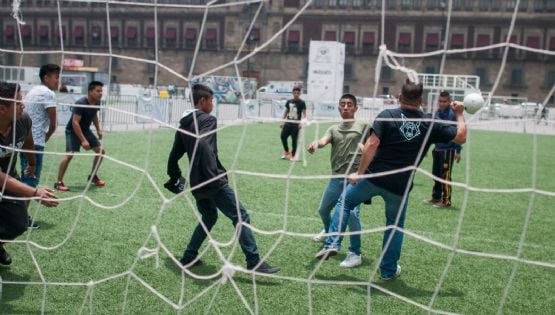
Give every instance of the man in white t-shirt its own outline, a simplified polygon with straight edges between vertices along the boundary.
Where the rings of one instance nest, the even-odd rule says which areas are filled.
[[[21,180],[26,184],[33,187],[37,187],[40,179],[43,161],[43,153],[46,143],[57,128],[56,107],[56,96],[54,92],[59,86],[59,82],[60,66],[53,64],[42,65],[39,71],[39,76],[41,81],[41,85],[34,86],[26,95],[23,101],[25,106],[25,110],[31,118],[32,122],[32,131],[36,161],[35,170],[34,174],[30,174],[24,171],[30,164],[23,154],[20,155],[21,170]],[[30,227],[39,228],[31,219],[29,221]]]

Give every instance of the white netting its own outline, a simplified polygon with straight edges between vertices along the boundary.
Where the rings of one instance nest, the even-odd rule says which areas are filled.
[[[243,85],[239,85],[242,99],[239,106],[218,105],[217,117],[227,123],[219,126],[218,133],[233,132],[227,139],[232,142],[220,151],[231,153],[226,164],[231,186],[236,190],[240,200],[250,203],[246,206],[253,215],[252,227],[261,248],[261,257],[286,267],[279,274],[254,276],[245,284],[245,276],[252,274],[240,262],[237,233],[222,242],[217,233],[230,236],[234,232],[222,230],[230,222],[221,215],[220,222],[210,233],[199,256],[211,256],[219,264],[201,275],[180,266],[176,253],[182,250],[193,229],[183,229],[179,223],[167,222],[165,218],[178,208],[184,208],[187,215],[178,215],[173,218],[201,220],[190,193],[168,197],[162,189],[167,153],[181,112],[192,107],[189,98],[154,99],[137,96],[135,98],[109,94],[100,112],[104,130],[140,130],[144,135],[133,152],[119,152],[117,147],[108,147],[104,165],[117,172],[110,176],[110,192],[103,196],[107,202],[99,202],[90,181],[76,189],[78,193],[68,196],[60,193],[60,205],[56,211],[71,212],[72,218],[56,232],[32,230],[6,248],[25,248],[16,252],[20,255],[16,263],[29,256],[34,280],[9,273],[0,273],[0,301],[8,313],[20,310],[18,307],[8,308],[8,291],[18,287],[36,287],[40,292],[25,298],[35,302],[24,302],[33,306],[25,310],[33,313],[65,312],[113,313],[155,312],[147,304],[152,303],[151,295],[162,301],[169,309],[158,311],[170,313],[174,310],[178,312],[261,313],[262,312],[320,313],[327,302],[349,305],[351,296],[346,290],[339,299],[321,288],[362,287],[363,302],[352,296],[354,307],[347,310],[358,313],[398,313],[416,310],[435,313],[479,312],[480,307],[451,307],[450,302],[440,303],[441,296],[451,293],[463,304],[480,303],[476,296],[465,300],[464,294],[450,291],[454,284],[446,284],[452,272],[464,275],[473,273],[473,257],[493,261],[491,278],[479,279],[485,282],[503,279],[497,283],[496,307],[488,311],[505,312],[520,267],[544,275],[548,285],[529,288],[552,302],[554,265],[554,246],[544,239],[528,243],[529,229],[535,211],[547,216],[546,221],[553,221],[552,211],[546,209],[555,196],[555,188],[538,180],[539,171],[551,171],[537,163],[548,163],[543,148],[553,145],[552,135],[545,139],[540,134],[555,134],[552,120],[546,126],[535,123],[555,89],[554,85],[544,97],[535,117],[480,121],[481,113],[468,118],[469,140],[465,146],[465,180],[450,183],[462,198],[458,213],[449,225],[452,231],[441,227],[430,227],[435,234],[421,227],[403,229],[408,243],[404,247],[405,252],[411,245],[421,248],[404,260],[404,273],[430,272],[417,255],[426,256],[429,252],[440,256],[440,266],[427,284],[431,291],[401,288],[378,281],[379,255],[363,247],[364,258],[374,262],[360,267],[354,277],[347,272],[330,271],[325,265],[334,264],[322,261],[306,266],[313,253],[289,252],[291,242],[305,243],[316,234],[320,223],[315,210],[321,192],[306,192],[310,202],[294,203],[305,182],[321,182],[330,178],[327,167],[317,170],[310,168],[315,159],[304,156],[304,147],[309,140],[319,139],[328,124],[336,119],[314,121],[311,114],[302,131],[299,148],[302,152],[303,170],[294,162],[280,172],[267,172],[263,163],[275,163],[262,158],[249,160],[244,151],[262,155],[271,146],[253,147],[253,130],[265,138],[264,130],[256,129],[259,125],[276,125],[275,104],[264,106],[260,104],[253,110],[244,98]],[[66,55],[108,58],[108,86],[112,77],[113,59],[153,65],[154,86],[157,86],[161,71],[187,86],[197,79],[232,67],[234,74],[241,80],[241,66],[279,41],[314,1],[306,1],[294,15],[266,40],[247,52],[247,40],[267,1],[218,2],[194,5],[159,1],[57,1],[58,31],[64,33],[62,25],[70,11],[64,10],[64,3],[85,2],[106,8],[105,28],[110,38],[112,14],[132,5],[151,9],[155,29],[153,58],[142,58],[116,50],[109,39],[106,51],[92,52],[72,46],[70,50],[60,35],[60,47],[37,50],[24,45],[20,27],[26,23],[24,2],[13,0],[13,18],[16,22],[20,50],[0,49],[3,53],[19,54],[19,65],[23,66],[28,55],[50,54],[64,59]],[[196,44],[188,73],[182,74],[163,62],[160,55],[159,9],[203,11],[203,17],[199,34],[203,34],[214,9],[228,6],[257,6],[251,11],[250,23],[232,60],[213,65],[208,71],[195,75],[199,54],[203,54],[200,40]],[[473,184],[472,157],[481,148],[472,144],[473,133],[479,129],[515,132],[528,135],[530,146],[519,152],[531,156],[530,181],[526,186],[504,184],[505,178]],[[506,41],[478,48],[450,49],[446,40],[440,50],[417,54],[397,53],[384,45],[385,20],[388,16],[387,1],[382,0],[379,55],[374,66],[373,94],[376,97],[383,65],[406,74],[413,81],[420,81],[419,72],[402,62],[411,58],[423,59],[441,55],[439,74],[442,75],[449,62],[448,55],[503,49],[499,70],[485,104],[490,104],[503,76],[510,48],[554,57],[555,52],[509,42],[518,17],[519,0],[515,4],[510,24],[502,26],[508,29]],[[473,197],[485,193],[499,199],[500,206],[489,210],[503,212],[504,196],[528,196],[522,225],[512,230],[519,235],[516,242],[506,241],[516,248],[514,253],[494,249],[503,242],[489,237],[475,242],[495,243],[486,247],[490,251],[474,250],[469,236],[462,236]],[[70,245],[83,229],[81,217],[95,210],[101,214],[95,217],[101,234],[103,221],[121,214],[131,220],[140,220],[144,240],[109,239],[108,256],[92,250],[87,244]],[[74,255],[84,255],[89,270],[74,270],[73,267],[48,265],[48,258],[66,247],[72,248]],[[264,289],[266,279],[276,280],[277,285],[291,288],[293,293],[276,293],[277,299],[303,297],[305,303],[298,311],[296,302],[276,301],[258,295],[269,294]],[[130,263],[103,270],[102,262],[97,262],[89,256],[114,257],[118,261],[119,250],[129,247],[136,253]],[[107,283],[120,283],[119,289],[107,294],[117,294],[120,302],[114,307],[95,305],[95,299],[107,299],[102,289]],[[64,298],[56,295],[57,287],[83,289],[70,298],[80,301],[76,309],[63,309]],[[179,268],[178,289],[165,287],[157,278],[167,280],[156,271]],[[64,153],[63,137],[46,148],[45,159],[58,160]],[[52,186],[57,171],[57,163],[45,163],[41,184]],[[375,238],[373,245],[382,246],[376,241],[388,227],[379,224],[360,232],[363,238]],[[277,213],[256,212],[265,207],[265,198],[280,198],[283,209]],[[416,185],[411,194],[407,222],[411,222],[411,209],[419,197],[427,195],[429,188]],[[415,180],[426,178],[429,185],[431,177],[441,182],[426,167],[413,166]],[[264,178],[264,185],[283,186],[284,193],[273,195],[267,188],[252,186],[247,180],[257,181]],[[220,295],[236,295],[235,304],[216,309]],[[447,1],[445,33],[449,34],[454,0]],[[360,109],[358,120],[369,121],[377,114],[376,110]],[[30,215],[44,217],[54,215],[33,204],[29,208]],[[378,212],[377,218],[383,216],[383,205],[378,202],[362,211]],[[144,195],[159,199],[154,210],[142,208],[151,203]],[[525,255],[526,248],[536,247],[545,255]],[[58,106],[66,111],[74,102],[66,97]],[[64,268],[68,268],[68,274],[83,272],[83,278],[64,277]],[[40,233],[53,235],[51,244],[42,243]],[[299,212],[297,208],[309,203],[314,210]],[[111,137],[125,137],[125,134],[108,134],[104,143],[110,143]],[[79,158],[92,156],[88,153],[76,154],[71,169]],[[259,223],[265,215],[277,222]],[[203,281],[207,284],[199,287],[189,279]],[[327,161],[326,153],[317,154],[318,159]],[[306,273],[296,271],[298,264],[308,270]],[[126,221],[119,222],[120,229],[126,230]],[[455,260],[468,259],[466,267]],[[157,133],[152,130],[161,126],[167,129]],[[276,133],[272,146],[279,146]],[[392,299],[382,302],[380,294]],[[414,308],[401,308],[395,302]],[[153,108],[165,108],[155,114]],[[144,153],[144,161],[135,157]],[[513,313],[527,309],[510,309]],[[165,146],[158,146],[159,141],[165,141]]]

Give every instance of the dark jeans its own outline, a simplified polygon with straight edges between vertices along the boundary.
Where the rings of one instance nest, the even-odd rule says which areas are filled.
[[[28,225],[28,215],[24,200],[14,200],[2,198],[0,202],[0,239],[5,240],[12,240],[27,231]]]
[[[434,176],[441,178],[447,181],[451,181],[452,179],[451,174],[455,156],[456,152],[455,150],[443,150],[439,151],[433,150],[433,165],[432,172]],[[433,191],[432,194],[432,198],[437,200],[441,200],[443,204],[447,205],[451,205],[451,196],[452,188],[450,184],[444,183],[438,181],[434,181]]]
[[[281,139],[284,150],[288,152],[289,150],[288,144],[287,140],[290,135],[292,139],[292,156],[295,156],[297,149],[297,141],[299,130],[298,124],[294,123],[285,123],[282,129],[281,134]]]
[[[235,227],[239,221],[239,214],[242,222],[250,223],[250,219],[246,209],[236,200],[234,191],[227,184],[210,198],[197,200],[197,208],[202,217],[202,223],[198,224],[193,232],[192,236],[187,248],[184,253],[182,260],[190,260],[198,255],[198,251],[207,236],[206,233],[210,231],[216,222],[218,217],[218,209],[231,220]],[[251,267],[255,265],[259,262],[260,258],[254,236],[250,228],[242,225],[238,227],[239,231],[239,243],[246,258],[247,267]]]
[[[36,145],[35,144],[34,148],[36,152],[35,155],[36,162],[35,167],[35,178],[31,178],[26,175],[24,171],[27,166],[28,162],[24,154],[22,153],[20,154],[21,176],[21,181],[28,185],[32,187],[37,187],[39,182],[42,169],[43,161],[43,153],[38,153],[44,151],[44,146]]]

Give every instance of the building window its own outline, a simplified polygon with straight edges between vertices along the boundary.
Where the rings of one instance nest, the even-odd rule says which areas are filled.
[[[126,35],[127,41],[127,45],[131,47],[136,47],[137,45],[138,32],[138,28],[133,26],[129,26],[131,27],[127,27]]]
[[[73,32],[74,44],[77,45],[83,45],[84,43],[84,27],[79,25],[77,27],[76,25]]]
[[[494,10],[499,10],[501,6],[500,4],[500,0],[490,0],[491,4],[491,9]]]
[[[463,49],[464,47],[464,34],[452,34],[451,41],[451,49]]]
[[[5,43],[11,44],[15,43],[15,27],[12,25],[6,25],[4,31],[4,35]]]
[[[260,29],[256,28],[252,28],[250,33],[247,39],[247,44],[250,45],[259,43],[260,39]]]
[[[490,35],[486,34],[480,34],[477,36],[476,45],[475,47],[484,47],[490,45]],[[478,56],[487,57],[490,55],[490,50],[484,50],[482,51],[478,51],[477,54]]]
[[[399,33],[398,38],[398,50],[401,51],[410,51],[411,47],[411,33]]]
[[[332,8],[335,8],[337,5],[337,0],[329,0],[328,6]]]
[[[15,55],[12,53],[5,53],[4,56],[6,57],[5,62],[6,65],[11,66],[15,66]]]
[[[475,75],[479,77],[480,81],[480,84],[484,85],[488,85],[489,83],[489,81],[487,77],[487,72],[486,68],[476,68],[475,73]]]
[[[101,45],[101,41],[102,37],[101,28],[100,26],[93,26],[91,29],[91,44],[97,46]]]
[[[344,31],[343,40],[347,52],[353,52],[355,47],[355,32],[349,31],[345,32]]]
[[[119,27],[115,26],[111,26],[110,29],[110,40],[112,45],[118,45],[119,43]]]
[[[551,89],[555,84],[555,71],[553,70],[549,70],[551,71],[546,71],[545,86],[545,88]]]
[[[353,65],[351,64],[344,64],[344,77],[345,79],[350,80],[354,78],[353,67]]]
[[[336,32],[334,31],[326,31],[324,34],[324,40],[327,41],[335,41],[337,40],[336,36]]]
[[[188,49],[194,49],[196,45],[197,34],[197,30],[194,28],[187,28],[185,34],[185,48]]]
[[[441,1],[437,0],[427,0],[427,9],[432,10],[437,9],[439,6],[439,2]]]
[[[479,3],[479,7],[481,11],[486,11],[490,10],[492,0],[480,0]]]
[[[42,25],[40,26],[39,27],[38,34],[39,44],[44,45],[50,44],[49,43],[49,27],[46,25]]]
[[[438,49],[439,47],[439,34],[435,33],[430,33],[426,35],[426,50],[429,51],[433,51]]]
[[[41,66],[50,63],[48,62],[49,58],[49,55],[47,54],[40,54],[39,60],[40,58],[40,65],[38,66]]]
[[[55,30],[55,33],[57,40],[58,43],[61,43],[62,39],[63,40],[65,44],[66,38],[66,27],[64,26],[61,27],[61,35],[60,33],[60,29],[58,25]]]
[[[436,74],[436,70],[434,66],[426,66],[424,72],[424,73],[429,74]]]
[[[148,27],[146,30],[145,34],[146,42],[147,47],[150,47],[151,48],[155,46],[156,35],[156,31],[154,27]]]
[[[352,5],[354,8],[358,8],[362,6],[362,0],[352,0]]]
[[[288,36],[288,47],[289,51],[299,52],[300,35],[300,32],[298,31],[289,31]]]
[[[164,37],[165,39],[166,47],[175,48],[177,45],[177,29],[174,27],[168,27],[165,31]]]
[[[373,32],[364,32],[363,34],[362,45],[363,53],[372,53],[374,52],[375,42],[375,33]]]
[[[394,77],[393,78],[393,73],[392,69],[387,66],[382,66],[380,78],[381,78],[381,80],[389,81],[393,81]]]
[[[513,69],[511,73],[511,78],[510,85],[513,86],[522,86],[523,82],[523,70],[521,69]]]
[[[549,50],[554,51],[555,51],[555,36],[554,36],[550,37],[550,39]]]
[[[338,4],[339,8],[346,8],[347,6],[347,0],[338,0]]]
[[[463,0],[464,9],[467,10],[471,10],[473,9],[474,1],[475,0]]]
[[[387,8],[390,9],[396,9],[397,4],[397,0],[387,0]]]
[[[327,0],[315,0],[313,3],[314,7],[319,8],[320,8],[324,7],[327,2]]]
[[[526,42],[526,46],[531,48],[540,49],[540,37],[538,36],[528,36]]]
[[[211,50],[217,49],[217,29],[215,28],[208,28],[206,31],[204,41],[205,39],[205,48],[208,49],[213,49]]]

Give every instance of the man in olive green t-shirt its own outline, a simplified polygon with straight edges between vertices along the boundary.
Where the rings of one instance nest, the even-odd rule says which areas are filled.
[[[331,219],[330,215],[331,211],[335,206],[339,197],[348,183],[346,179],[349,174],[357,170],[360,159],[360,150],[359,146],[367,137],[366,133],[368,129],[366,125],[354,121],[354,117],[357,110],[356,98],[350,94],[346,94],[341,97],[338,105],[338,109],[341,116],[344,121],[329,128],[321,139],[310,144],[307,149],[310,154],[314,153],[317,148],[322,148],[331,143],[332,147],[330,159],[333,177],[329,181],[326,189],[323,194],[318,211],[322,219],[324,229],[322,233],[313,238],[319,242],[325,240],[325,234],[328,230]],[[350,235],[350,244],[349,251],[345,260],[339,266],[348,268],[360,265],[362,261],[360,248],[361,240],[360,234]],[[361,227],[359,217],[359,207],[356,207],[350,216],[348,224],[351,233],[360,231]]]

